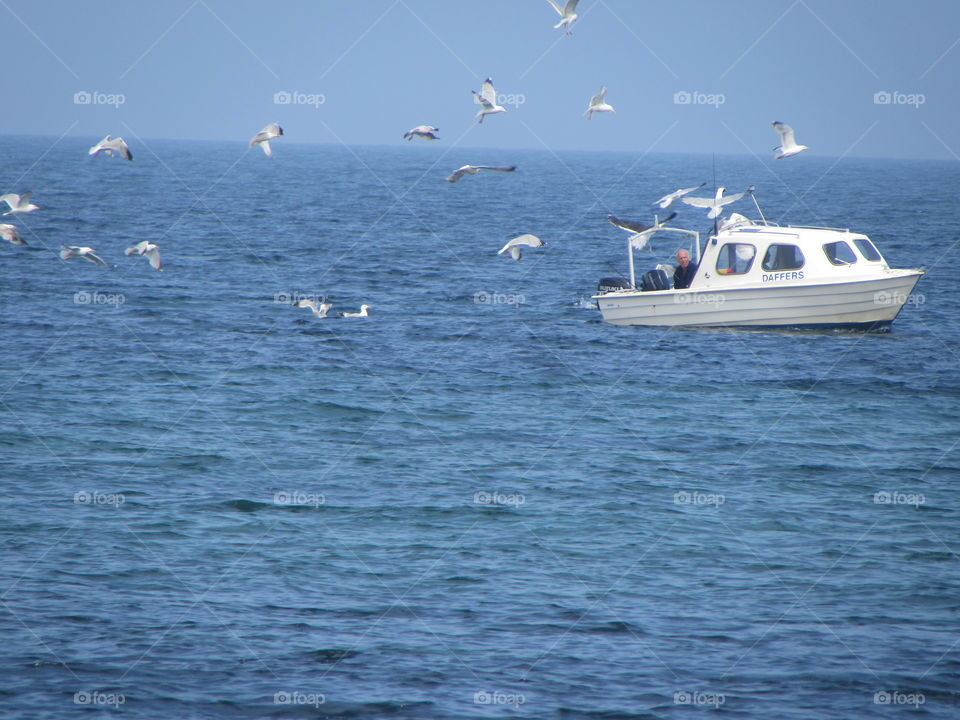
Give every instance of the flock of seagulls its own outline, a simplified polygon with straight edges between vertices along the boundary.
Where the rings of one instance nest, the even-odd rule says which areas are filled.
[[[651,203],[661,209],[668,209],[676,199],[690,206],[708,209],[708,219],[716,219],[726,206],[738,201],[754,189],[727,195],[725,187],[718,187],[713,197],[697,197],[690,194],[706,185],[702,183],[696,186],[678,189]],[[674,212],[651,225],[608,216],[609,222],[630,234],[630,245],[637,249],[643,249],[655,233],[676,217]],[[500,103],[492,78],[484,79],[479,92],[470,90],[480,108],[476,115],[478,125],[487,117],[508,112]],[[774,148],[775,159],[789,158],[809,148],[805,145],[797,144],[793,127],[776,120],[771,124],[780,137],[780,144]],[[108,135],[88,150],[89,156],[95,157],[102,153],[111,157],[120,156],[131,162],[134,157],[124,139]],[[542,248],[547,244],[534,234],[525,233],[510,240],[496,253],[520,261],[524,248]],[[41,208],[31,202],[31,192],[10,193],[0,196],[0,205],[5,203],[9,209],[3,216],[31,213]],[[144,257],[158,273],[164,270],[158,245],[145,239],[126,249],[124,255]],[[249,142],[250,147],[260,146],[268,159],[273,157],[271,141],[284,136],[284,131],[278,123],[271,123],[262,128]],[[563,6],[556,0],[547,0],[561,18],[554,29],[563,28],[567,36],[572,34],[572,25],[579,19],[576,10],[579,0],[568,0]],[[101,267],[111,267],[92,247],[60,245],[59,257],[64,261],[80,256]],[[456,169],[445,180],[453,184],[467,175],[477,175],[481,170],[508,173],[518,170],[515,165],[498,166],[466,164]],[[595,113],[616,113],[615,108],[606,101],[608,87],[602,86],[597,94],[591,97],[585,114],[590,121]],[[328,318],[333,307],[332,303],[300,298],[293,306],[309,309],[316,318]],[[415,138],[431,141],[440,140],[438,127],[424,124],[412,128],[402,135],[409,141]],[[15,245],[27,245],[17,227],[11,224],[0,224],[0,237]],[[370,304],[362,304],[359,312],[340,312],[340,317],[369,317]]]

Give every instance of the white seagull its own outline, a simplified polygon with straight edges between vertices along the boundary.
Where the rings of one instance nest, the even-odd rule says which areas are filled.
[[[588,120],[592,118],[592,114],[596,112],[611,112],[616,113],[615,109],[604,100],[607,92],[607,86],[602,86],[598,94],[592,97],[587,111],[584,114],[588,115]]]
[[[133,157],[126,143],[122,137],[113,138],[108,134],[105,138],[89,149],[88,154],[91,156],[97,156],[101,151],[105,152],[112,157],[115,152],[125,157],[128,161],[132,161]]]
[[[726,188],[722,186],[717,188],[715,198],[685,197],[681,198],[684,203],[692,206],[704,208],[710,208],[707,217],[710,219],[716,218],[722,211],[723,207],[739,200],[746,194],[746,191],[730,195],[724,195]]]
[[[490,78],[487,78],[482,85],[481,93],[471,90],[476,100],[483,108],[477,113],[478,123],[482,123],[485,116],[490,114],[503,113],[507,112],[505,108],[497,104],[497,94]]]
[[[303,298],[294,303],[294,307],[305,308],[309,308],[317,318],[327,318],[330,310],[333,306],[331,303],[322,303],[318,306],[315,300],[310,298]]]
[[[465,175],[475,175],[481,170],[487,170],[503,172],[512,172],[516,170],[516,166],[487,166],[465,165],[456,170],[446,178],[447,182],[456,182]]]
[[[260,144],[265,154],[269,157],[273,157],[273,153],[269,141],[276,138],[284,135],[283,129],[275,122],[264,127],[250,142],[250,147]]]
[[[655,233],[678,215],[674,212],[664,219],[659,221],[654,226],[649,226],[639,222],[623,220],[611,215],[608,216],[608,221],[622,229],[632,234],[629,240],[634,249],[641,250],[646,246],[649,240]]]
[[[522,246],[537,247],[541,247],[547,245],[538,237],[531,234],[523,234],[509,241],[498,251],[498,255],[508,252],[514,260],[521,260],[521,254]]]
[[[359,312],[355,313],[342,312],[341,315],[343,317],[368,317],[368,310],[373,307],[367,304],[362,304]]]
[[[779,135],[782,144],[772,149],[779,152],[775,155],[775,159],[779,159],[789,157],[797,154],[809,148],[804,145],[798,145],[795,140],[794,130],[788,125],[778,121],[774,121],[772,125]]]
[[[109,267],[109,264],[97,255],[94,249],[86,246],[68,246],[61,244],[60,259],[66,260],[75,257],[83,257],[95,263],[104,267]]]
[[[411,140],[415,137],[420,137],[429,140],[438,140],[439,138],[435,133],[440,132],[437,127],[426,125],[421,125],[415,127],[408,131],[402,137],[407,140]]]
[[[0,196],[0,202],[6,202],[11,209],[3,215],[10,215],[28,213],[40,209],[39,206],[30,203],[31,192],[27,192],[20,195],[12,193]]]
[[[159,271],[163,271],[163,265],[161,260],[158,246],[147,240],[144,240],[131,247],[127,248],[124,253],[128,256],[135,255],[145,256],[153,268]]]
[[[564,26],[566,35],[572,35],[571,25],[579,18],[575,10],[579,0],[568,0],[562,8],[556,0],[548,0],[560,16],[561,18],[560,22],[554,26],[555,30]]]
[[[0,224],[0,237],[9,241],[10,243],[18,245],[25,245],[27,244],[22,238],[16,226],[9,224]]]
[[[704,186],[707,183],[701,183],[699,186],[681,189],[675,191],[662,197],[653,203],[653,205],[657,205],[662,209],[668,208],[675,200],[684,196]]]

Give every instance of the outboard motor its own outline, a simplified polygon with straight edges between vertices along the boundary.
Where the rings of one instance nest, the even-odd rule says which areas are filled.
[[[600,279],[598,286],[597,294],[602,294],[606,293],[632,289],[630,282],[627,278],[621,277],[605,277]]]
[[[667,290],[672,288],[671,282],[665,271],[658,268],[644,273],[641,279],[641,291]]]

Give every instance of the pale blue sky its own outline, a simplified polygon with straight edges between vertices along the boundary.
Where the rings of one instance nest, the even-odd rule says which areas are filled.
[[[778,140],[769,123],[777,119],[795,126],[798,140],[819,155],[960,159],[960,140],[951,129],[960,111],[956,79],[960,74],[960,2],[953,0],[717,0],[580,0],[580,19],[571,38],[552,28],[558,17],[545,0],[162,0],[0,0],[5,62],[25,84],[5,83],[5,112],[0,115],[0,133],[100,138],[109,132],[128,138],[180,138],[246,141],[267,122],[280,121],[291,142],[398,144],[403,131],[420,123],[439,125],[444,143],[484,147],[768,154]],[[471,94],[488,74],[513,106],[478,127]],[[608,100],[619,112],[585,120],[587,101],[603,84],[609,87]],[[275,105],[276,92],[300,92],[302,104]],[[87,104],[74,103],[75,93],[100,93]],[[877,104],[874,94],[885,91],[891,103]]]

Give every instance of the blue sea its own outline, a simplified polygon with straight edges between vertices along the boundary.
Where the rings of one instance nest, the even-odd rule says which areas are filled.
[[[960,716],[959,285],[956,278],[960,163],[805,156],[775,162],[768,157],[490,150],[419,144],[349,148],[276,141],[272,161],[244,144],[129,140],[135,161],[86,156],[96,138],[0,138],[1,192],[32,191],[41,211],[12,218],[30,246],[0,246],[0,456],[5,500],[0,508],[0,713],[6,717],[530,719],[599,720],[709,717],[789,720]],[[656,197],[700,182],[756,191],[767,220],[853,228],[870,236],[892,266],[929,268],[888,334],[627,328],[604,324],[590,298],[600,277],[626,273],[626,237],[605,215],[649,221]],[[370,318],[318,318],[290,302],[300,297],[326,298],[340,312],[371,304]],[[530,231],[548,243],[515,262],[495,253],[507,240]],[[464,163],[518,165],[516,173],[482,173],[450,185],[443,178]],[[161,246],[163,273],[122,251],[145,238]],[[59,244],[91,246],[114,268],[56,256]],[[676,224],[707,231],[704,211],[678,204]],[[730,209],[756,216],[747,199]]]

